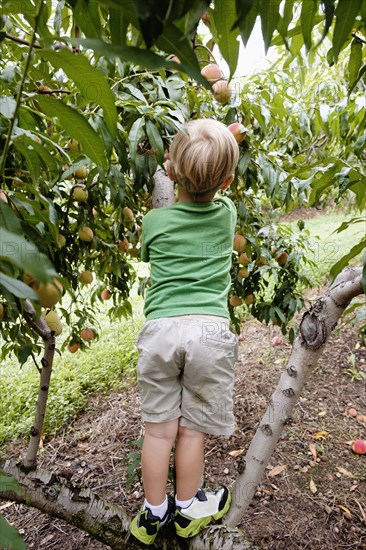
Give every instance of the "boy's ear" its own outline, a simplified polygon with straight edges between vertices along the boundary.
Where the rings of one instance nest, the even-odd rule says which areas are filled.
[[[228,188],[233,181],[234,179],[234,174],[233,174],[229,176],[220,187],[221,190],[224,190]]]
[[[172,165],[170,160],[167,160],[165,163],[165,167],[167,171],[169,178],[173,181],[175,181],[176,178],[175,177],[174,169]]]

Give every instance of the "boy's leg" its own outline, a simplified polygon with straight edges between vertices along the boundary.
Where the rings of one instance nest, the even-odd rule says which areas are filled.
[[[183,427],[179,427],[178,436],[175,453],[176,483],[177,498],[181,501],[186,501],[194,498],[200,486],[201,478],[203,470],[204,450],[204,433],[196,431]]]
[[[148,545],[153,543],[161,526],[165,524],[168,520],[172,518],[174,508],[174,504],[171,498],[166,496],[166,488],[171,450],[176,438],[178,427],[178,419],[161,423],[145,422],[145,433],[141,458],[142,474],[145,496],[145,502],[143,507],[139,514],[133,519],[130,525],[130,531],[140,541]]]
[[[159,505],[166,499],[166,488],[169,466],[170,454],[176,438],[178,430],[178,418],[170,421],[161,423],[157,423],[145,422],[145,432],[141,458],[142,475],[145,497],[148,503],[155,506]]]

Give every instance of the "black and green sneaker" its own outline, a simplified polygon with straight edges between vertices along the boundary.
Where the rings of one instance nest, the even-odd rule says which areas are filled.
[[[222,486],[213,491],[200,489],[190,505],[186,508],[176,507],[174,518],[174,525],[178,536],[185,538],[193,537],[211,522],[219,520],[228,512],[231,501],[231,495],[226,487]]]
[[[156,516],[154,516],[149,508],[143,508],[140,512],[131,522],[130,527],[130,531],[134,537],[144,544],[149,545],[153,543],[161,527],[173,520],[174,514],[174,500],[168,495],[168,508],[166,513],[162,519]]]

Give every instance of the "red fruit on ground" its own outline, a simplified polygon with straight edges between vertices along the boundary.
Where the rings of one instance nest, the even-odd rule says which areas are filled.
[[[353,441],[351,447],[353,452],[354,452],[357,454],[366,454],[366,441],[358,439]]]
[[[277,346],[281,345],[282,344],[282,340],[281,337],[277,336],[273,337],[272,341],[272,345]]]
[[[356,409],[355,408],[351,408],[347,410],[348,415],[349,415],[353,417],[356,417],[357,415],[358,414]]]

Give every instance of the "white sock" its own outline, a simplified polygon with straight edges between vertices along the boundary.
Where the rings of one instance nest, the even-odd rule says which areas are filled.
[[[152,505],[145,499],[144,506],[145,508],[149,508],[154,516],[156,516],[162,519],[166,513],[168,508],[168,502],[167,497],[166,495],[165,499],[162,504],[156,506]]]
[[[180,500],[175,497],[175,502],[176,506],[177,506],[181,508],[187,508],[193,502],[194,498],[187,500]]]

